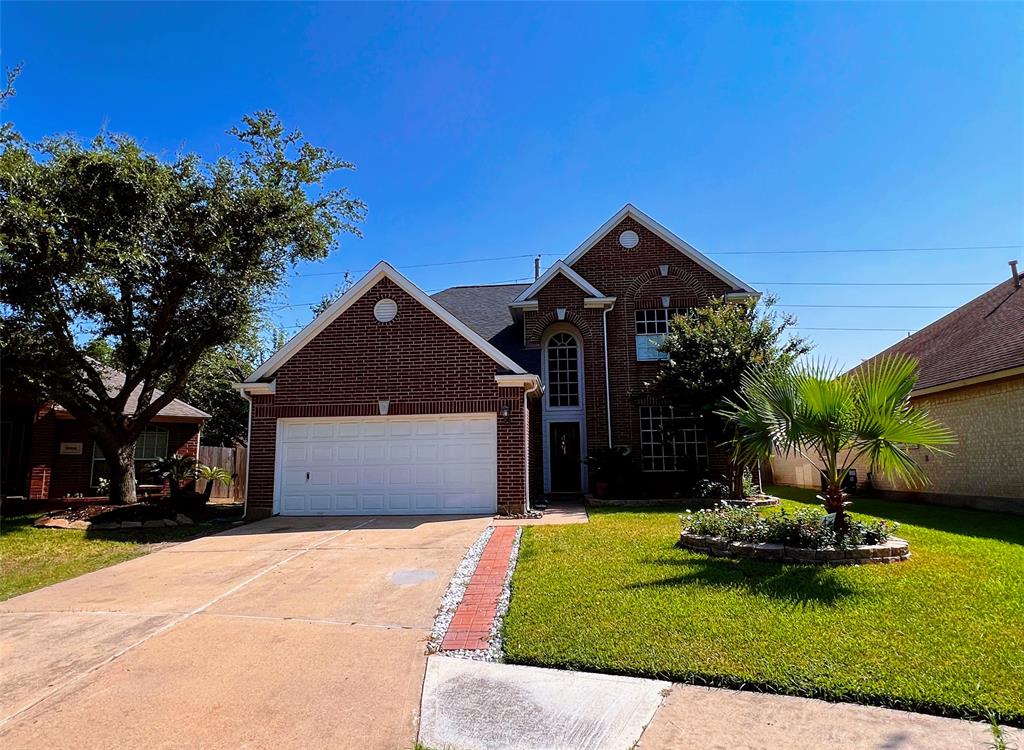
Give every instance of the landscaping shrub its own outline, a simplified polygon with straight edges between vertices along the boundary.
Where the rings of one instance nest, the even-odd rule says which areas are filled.
[[[693,491],[694,497],[705,499],[723,499],[729,497],[729,489],[724,483],[708,479],[701,479],[694,484]]]
[[[681,516],[684,532],[697,535],[723,537],[731,541],[784,544],[788,546],[815,549],[834,547],[841,548],[878,544],[886,541],[899,525],[881,520],[862,521],[851,520],[846,534],[841,539],[837,537],[830,517],[817,508],[803,508],[791,512],[784,509],[776,513],[762,514],[755,508],[732,507],[724,504],[713,509],[690,511]]]

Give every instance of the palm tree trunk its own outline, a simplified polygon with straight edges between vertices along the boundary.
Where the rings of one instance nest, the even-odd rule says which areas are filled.
[[[837,537],[842,538],[846,533],[848,529],[848,518],[845,511],[846,501],[846,495],[842,490],[841,484],[835,484],[830,482],[826,487],[823,494],[824,507],[827,513],[834,514],[834,528]]]

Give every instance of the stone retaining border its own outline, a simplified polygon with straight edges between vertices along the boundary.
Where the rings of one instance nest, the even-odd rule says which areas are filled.
[[[59,517],[40,519],[33,525],[39,528],[54,528],[78,530],[108,530],[173,527],[188,525],[193,525],[193,519],[183,514],[178,514],[176,519],[152,519],[144,521],[104,522],[95,522],[84,520],[70,520]]]
[[[908,541],[891,536],[885,543],[874,545],[864,545],[847,549],[826,548],[817,550],[808,548],[793,547],[775,543],[763,543],[731,541],[723,537],[703,536],[682,532],[677,546],[690,551],[721,557],[749,558],[770,561],[835,565],[851,565],[892,563],[906,561],[910,556]]]

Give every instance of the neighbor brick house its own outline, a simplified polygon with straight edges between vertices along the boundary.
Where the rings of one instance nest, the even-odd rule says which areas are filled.
[[[857,465],[859,484],[869,483],[876,489],[892,497],[986,509],[1024,512],[1024,290],[1014,263],[1011,278],[877,355],[902,353],[918,359],[920,370],[912,401],[953,431],[958,442],[947,455],[912,449],[929,481],[924,487],[913,487],[872,472],[867,462]],[[794,457],[774,457],[770,463],[775,482],[816,488],[820,481],[814,466]]]
[[[673,313],[705,304],[713,297],[744,298],[758,293],[636,208],[628,204],[532,284],[454,287],[429,296],[385,262],[380,263],[237,388],[251,402],[247,515],[495,512],[518,513],[541,496],[585,493],[591,484],[584,458],[597,447],[626,446],[638,476],[636,491],[662,494],[685,489],[683,483],[724,464],[723,450],[711,445],[697,421],[638,395],[659,365],[657,346]]]
[[[99,480],[107,475],[105,458],[86,428],[58,404],[40,399],[32,394],[5,385],[0,406],[2,437],[0,444],[2,497],[36,500],[60,499],[71,496],[95,497],[98,493]],[[174,454],[198,456],[201,426],[210,415],[176,399],[162,409],[144,430],[136,445],[136,477],[142,490],[160,491],[163,483],[148,475],[145,468],[152,460]],[[120,391],[124,383],[124,374],[105,366],[100,371],[110,394]],[[132,412],[137,404],[138,388],[126,402],[125,411]]]

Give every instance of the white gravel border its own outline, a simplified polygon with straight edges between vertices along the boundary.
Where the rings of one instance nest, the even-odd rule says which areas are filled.
[[[495,527],[488,527],[471,547],[457,569],[445,594],[433,627],[427,650],[428,654],[438,653],[443,656],[490,662],[503,662],[503,644],[501,636],[503,621],[509,607],[511,592],[511,581],[518,559],[523,528],[517,528],[510,554],[508,568],[490,634],[488,648],[475,650],[454,650],[440,651],[441,644],[482,554],[483,550]]]
[[[470,547],[457,568],[442,598],[427,644],[427,654],[433,654],[438,652],[455,613],[464,596],[468,584],[477,566],[483,551],[493,532],[495,527],[489,525]]]

